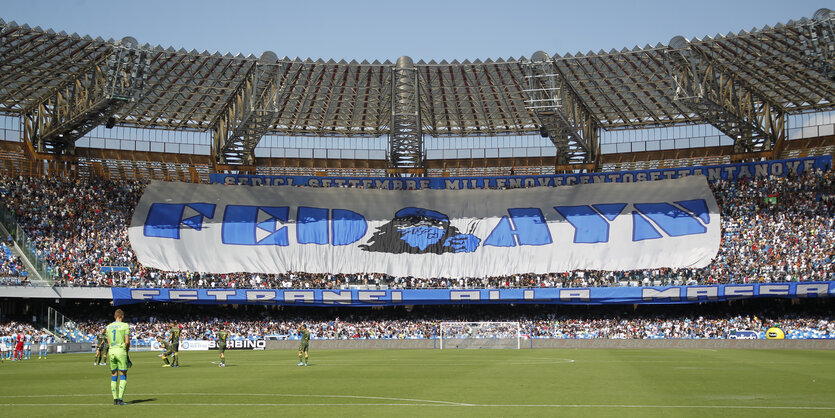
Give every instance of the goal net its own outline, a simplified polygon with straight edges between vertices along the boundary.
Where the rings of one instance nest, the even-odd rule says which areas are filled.
[[[439,327],[439,349],[484,349],[488,348],[503,349],[521,349],[521,335],[519,322],[440,322]]]

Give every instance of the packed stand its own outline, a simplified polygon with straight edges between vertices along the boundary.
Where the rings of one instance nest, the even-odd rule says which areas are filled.
[[[144,183],[131,181],[75,180],[0,177],[0,197],[14,211],[27,233],[36,240],[38,251],[55,267],[56,285],[177,288],[346,288],[352,286],[365,286],[373,288],[490,288],[557,287],[648,286],[835,280],[835,173],[829,171],[797,176],[710,182],[722,216],[722,240],[718,255],[709,266],[701,269],[669,268],[629,271],[580,271],[546,274],[518,274],[510,276],[477,278],[432,278],[394,277],[377,273],[339,274],[314,274],[299,272],[280,274],[239,273],[217,274],[186,272],[164,272],[142,267],[135,259],[127,239],[127,228],[134,208],[144,188]]]
[[[835,339],[835,322],[831,318],[831,309],[774,310],[767,308],[742,311],[726,311],[718,306],[650,309],[643,312],[635,312],[603,308],[593,310],[534,307],[471,307],[464,311],[451,307],[426,307],[412,311],[394,308],[382,310],[358,309],[330,312],[307,310],[274,310],[264,309],[234,310],[215,307],[171,305],[147,307],[142,308],[128,307],[127,321],[130,325],[134,345],[149,346],[157,336],[165,336],[172,326],[181,327],[181,340],[215,340],[218,329],[225,328],[234,340],[298,340],[297,331],[303,323],[310,331],[311,339],[333,340],[416,339],[436,339],[439,335],[439,323],[445,321],[519,321],[523,338],[579,339],[732,339],[738,331],[752,331],[765,340],[765,331],[774,325],[783,328],[788,339]],[[86,341],[92,342],[111,319],[102,317],[99,313],[80,314],[86,319],[78,321],[77,328]],[[777,306],[788,302],[771,302]],[[143,312],[134,316],[129,312]]]
[[[0,241],[0,286],[17,286],[29,284],[28,274],[19,256],[13,254],[10,238],[5,242]]]
[[[127,228],[133,211],[145,185],[139,182],[96,180],[74,180],[54,178],[13,177],[0,177],[0,196],[5,205],[12,211],[25,234],[34,241],[36,252],[52,267],[57,285],[91,286],[96,285],[105,286],[116,285],[100,272],[102,266],[130,266],[135,260],[128,244]]]

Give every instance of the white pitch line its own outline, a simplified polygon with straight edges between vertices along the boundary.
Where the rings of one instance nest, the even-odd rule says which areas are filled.
[[[169,392],[165,393],[131,393],[132,397],[145,396],[240,396],[281,397],[329,398],[364,399],[370,399],[390,401],[421,402],[428,404],[437,404],[459,406],[470,406],[471,404],[456,402],[420,399],[353,395],[331,395],[309,394],[283,394],[273,393],[269,394],[259,393],[176,393]],[[73,397],[93,397],[106,396],[100,393],[98,394],[66,394],[44,395],[0,395],[0,398],[44,398]]]
[[[396,365],[409,366],[435,366],[458,365],[484,365],[483,361],[449,360],[446,361],[408,362],[397,362]],[[326,359],[317,359],[315,364],[321,366],[348,365],[359,365],[383,367],[392,367],[388,362],[370,361],[349,361],[345,360],[329,361]],[[510,365],[547,365],[570,364],[576,361],[572,359],[554,359],[552,360],[533,360],[529,361],[521,360],[501,362],[495,364]],[[295,363],[281,362],[232,362],[236,365],[250,366],[254,365],[261,366],[295,366]]]
[[[474,408],[483,407],[520,408],[600,408],[619,409],[623,408],[646,409],[740,409],[763,410],[835,410],[835,407],[785,406],[747,406],[695,405],[588,405],[566,404],[443,404],[421,403],[414,404],[410,403],[159,403],[144,402],[131,405],[136,406],[221,406],[275,406],[279,407],[298,406],[308,407],[315,406],[338,406],[342,407],[357,406],[367,407],[372,406],[406,406],[429,407],[470,407]],[[112,408],[112,404],[107,403],[12,403],[10,404],[0,404],[2,406],[98,406]]]

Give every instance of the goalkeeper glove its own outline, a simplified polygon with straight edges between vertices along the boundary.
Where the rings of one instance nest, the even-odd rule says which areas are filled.
[[[132,363],[129,357],[129,355],[126,355],[127,359],[127,367],[130,368],[132,367]]]

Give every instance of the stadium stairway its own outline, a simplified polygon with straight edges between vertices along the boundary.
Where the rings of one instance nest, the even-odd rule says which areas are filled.
[[[30,261],[23,253],[16,241],[13,241],[13,246],[12,251],[15,256],[18,256],[23,263],[29,278],[30,283],[36,286],[52,286],[52,284],[43,278],[32,263]],[[0,236],[4,237],[11,236],[4,226],[0,222]]]

